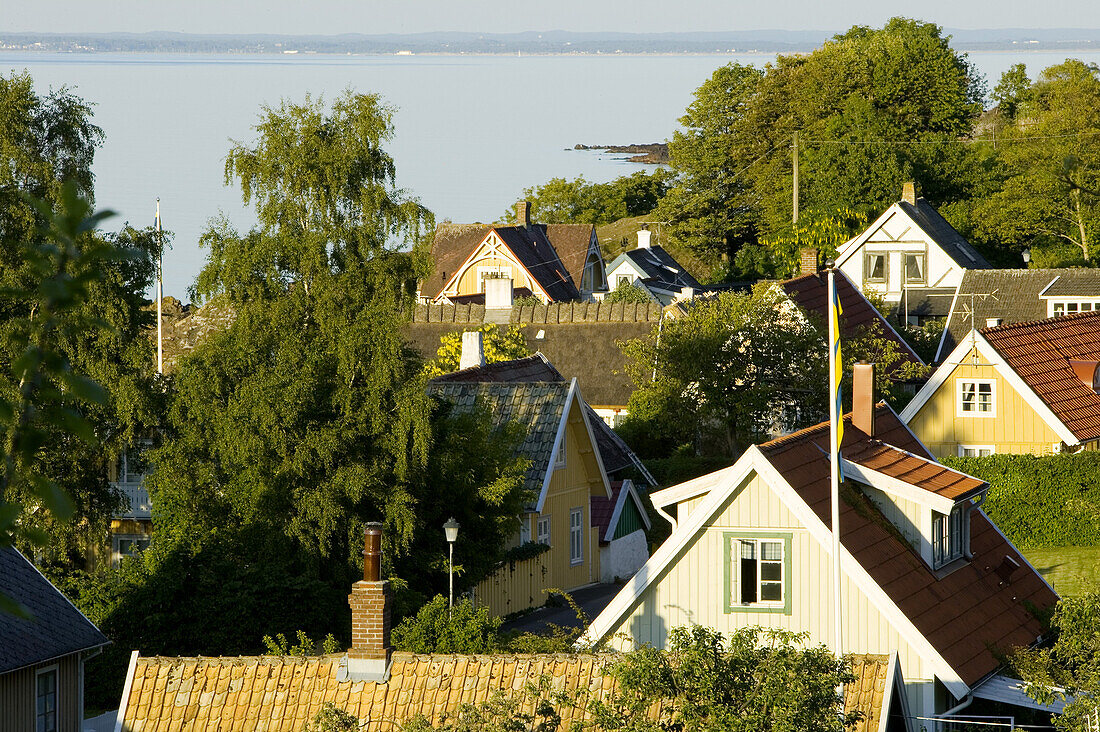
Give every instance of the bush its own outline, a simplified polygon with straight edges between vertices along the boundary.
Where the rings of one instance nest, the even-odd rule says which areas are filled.
[[[392,631],[391,640],[394,647],[400,650],[418,653],[459,653],[463,654],[492,653],[499,649],[499,629],[502,621],[498,618],[491,617],[487,608],[475,608],[467,598],[456,604],[449,612],[448,598],[438,595],[423,606],[415,616],[406,618]]]
[[[1018,548],[1032,548],[1100,545],[1100,452],[1082,453],[1045,456],[1019,455],[1000,455],[966,458],[943,458],[943,464],[990,482],[991,488],[983,508],[993,521]]]

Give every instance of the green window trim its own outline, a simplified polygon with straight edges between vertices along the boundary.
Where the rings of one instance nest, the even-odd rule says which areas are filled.
[[[725,614],[736,613],[758,613],[791,615],[793,587],[791,568],[791,553],[793,534],[789,532],[779,532],[729,531],[723,533],[723,551],[722,562],[724,578],[724,610]],[[750,604],[732,603],[735,579],[731,558],[734,543],[743,539],[782,540],[784,549],[783,558],[783,605],[769,605],[760,603]]]

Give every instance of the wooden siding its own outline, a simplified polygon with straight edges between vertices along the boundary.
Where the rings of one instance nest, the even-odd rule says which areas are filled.
[[[593,494],[604,495],[605,489],[579,402],[575,400],[571,407],[565,435],[566,464],[554,470],[541,514],[529,514],[532,540],[537,540],[538,518],[550,517],[550,550],[533,560],[504,567],[475,587],[474,592],[477,603],[487,606],[494,615],[502,615],[542,605],[546,599],[545,589],[571,590],[598,581],[600,575],[599,554],[599,529],[591,526],[590,499]],[[580,508],[582,515],[582,561],[575,565],[570,562],[570,511]]]
[[[83,719],[83,711],[80,707],[79,654],[72,654],[56,660],[0,675],[0,732],[23,732],[36,729],[36,672],[56,664],[58,672],[57,696],[58,712],[58,730],[62,732],[80,732]]]
[[[492,252],[486,247],[482,247],[475,256],[474,260],[457,281],[457,294],[448,289],[448,294],[467,295],[481,293],[478,269],[487,267],[502,271],[510,271],[513,282],[513,288],[521,288],[525,287],[535,292],[536,288],[532,283],[525,270],[510,260]]]
[[[949,377],[909,422],[909,427],[936,457],[957,456],[960,445],[993,446],[996,453],[1033,454],[1037,455],[1050,454],[1061,439],[1007,381],[979,354],[971,350],[952,371]],[[995,416],[957,416],[957,382],[961,379],[984,379],[994,382]]]
[[[633,499],[628,496],[625,500],[623,508],[614,534],[612,539],[620,539],[638,530],[646,528],[644,524]]]
[[[622,650],[634,645],[666,646],[670,628],[693,624],[708,626],[727,634],[743,627],[759,625],[809,633],[809,643],[831,645],[833,634],[832,615],[831,560],[828,554],[760,478],[753,473],[733,494],[731,500],[708,526],[675,558],[663,576],[647,588],[637,604],[610,634],[610,645]],[[726,537],[739,531],[791,536],[790,574],[784,590],[790,595],[790,613],[745,609],[726,613],[726,564],[728,560]],[[932,683],[932,671],[851,579],[845,576],[842,587],[844,651],[854,653],[898,653],[913,709],[926,709],[924,689]]]

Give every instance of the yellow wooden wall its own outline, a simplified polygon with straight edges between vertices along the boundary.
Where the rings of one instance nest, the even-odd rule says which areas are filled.
[[[80,707],[80,686],[78,654],[71,654],[60,659],[0,675],[0,732],[22,732],[35,729],[36,711],[36,695],[35,680],[37,671],[56,664],[58,668],[57,702],[58,706],[58,729],[63,732],[80,732],[83,720],[83,711]]]
[[[535,292],[535,288],[525,271],[506,258],[491,253],[484,247],[477,254],[473,263],[466,269],[458,280],[457,295],[469,295],[481,292],[478,272],[479,268],[490,267],[504,271],[510,271],[514,288],[526,287]]]
[[[954,369],[948,378],[909,422],[909,427],[936,457],[956,456],[960,445],[992,445],[997,453],[1034,454],[1040,455],[1053,453],[1053,444],[1060,443],[1061,439],[1007,381],[980,355],[971,350]],[[995,417],[957,415],[957,379],[991,379],[995,384]]]
[[[746,480],[712,522],[682,552],[658,580],[647,588],[637,604],[612,633],[611,646],[621,649],[647,644],[664,648],[671,628],[698,623],[728,634],[741,627],[764,626],[809,633],[810,643],[831,645],[833,634],[832,615],[831,560],[828,554],[775,495],[754,473]],[[791,574],[786,590],[791,593],[791,615],[773,612],[725,611],[726,534],[739,531],[791,533]],[[881,614],[853,581],[845,577],[842,586],[844,651],[855,653],[899,653],[902,670],[909,688],[910,703],[920,710],[932,699],[924,691],[932,686],[933,671]]]
[[[551,549],[538,557],[538,566],[523,567],[514,571],[504,567],[474,588],[478,604],[486,604],[494,614],[503,614],[542,605],[547,597],[542,590],[552,588],[567,591],[598,581],[600,575],[598,529],[591,527],[590,499],[592,495],[605,495],[605,490],[579,401],[575,400],[571,407],[565,437],[566,460],[564,467],[554,470],[541,514],[529,513],[522,519],[529,522],[532,541],[537,539],[537,521],[540,516],[549,516],[551,521],[550,540]],[[584,531],[583,561],[575,566],[570,561],[570,510],[581,508]]]

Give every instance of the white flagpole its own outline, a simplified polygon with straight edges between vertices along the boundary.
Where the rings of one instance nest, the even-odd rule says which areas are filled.
[[[839,379],[838,373],[839,341],[839,327],[834,272],[831,267],[828,271],[829,325],[829,360],[830,442],[831,515],[832,537],[834,644],[834,654],[839,658],[843,653],[842,637],[841,568],[841,556],[839,510],[839,454],[840,430]]]
[[[156,224],[158,244],[159,245],[157,262],[156,281],[157,319],[157,352],[158,374],[163,374],[163,339],[162,316],[162,271],[163,241],[160,211],[160,201],[159,196],[156,200]]]

